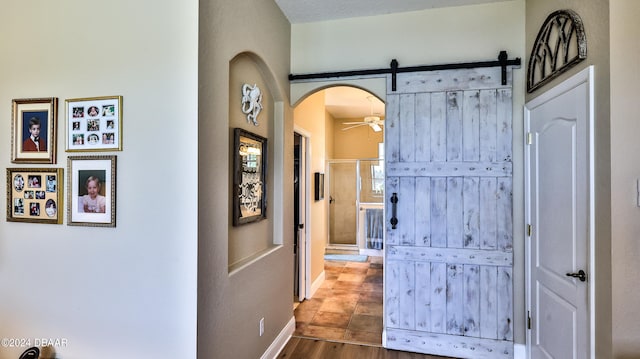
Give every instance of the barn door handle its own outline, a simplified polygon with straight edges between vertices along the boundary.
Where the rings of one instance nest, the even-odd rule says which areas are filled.
[[[577,278],[581,281],[584,282],[586,281],[586,274],[584,270],[579,270],[578,273],[566,273],[566,276]]]
[[[393,193],[390,199],[390,201],[392,204],[392,217],[390,221],[391,225],[392,225],[392,229],[396,229],[396,227],[398,222],[397,215],[397,206],[398,198],[397,193]]]

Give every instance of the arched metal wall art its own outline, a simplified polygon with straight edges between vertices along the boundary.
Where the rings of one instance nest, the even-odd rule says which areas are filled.
[[[587,48],[586,37],[582,20],[577,13],[571,10],[558,10],[548,16],[540,30],[534,43],[528,65],[527,84],[527,92],[532,92],[586,58],[587,54]]]

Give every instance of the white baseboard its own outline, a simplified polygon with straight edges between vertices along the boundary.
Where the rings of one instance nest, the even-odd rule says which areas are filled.
[[[307,296],[306,299],[311,299],[315,293],[321,286],[323,283],[325,279],[325,271],[322,271],[321,273],[312,284],[310,290],[310,291]]]
[[[526,359],[526,348],[525,344],[514,344],[514,359]]]
[[[261,359],[275,359],[287,343],[292,336],[295,331],[295,327],[296,325],[294,316],[291,319],[283,329],[265,352],[261,357]]]
[[[370,249],[362,248],[359,250],[359,254],[364,255],[382,257],[383,255],[383,250],[375,249]]]

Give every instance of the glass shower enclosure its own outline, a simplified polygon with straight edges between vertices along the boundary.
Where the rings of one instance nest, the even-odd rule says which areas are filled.
[[[373,159],[365,160],[336,160],[328,162],[329,216],[329,235],[327,249],[357,251],[361,254],[380,255],[383,247],[384,219],[384,169],[382,160]]]

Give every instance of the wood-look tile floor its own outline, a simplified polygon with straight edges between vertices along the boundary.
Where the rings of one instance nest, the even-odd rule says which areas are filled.
[[[283,359],[448,359],[443,357],[385,349],[381,347],[383,306],[383,274],[382,257],[370,257],[366,263],[354,262],[325,261],[325,281],[311,300],[306,300],[298,305],[294,311],[296,320],[296,331],[276,358]]]
[[[335,341],[381,346],[382,335],[383,295],[383,280],[382,257],[373,257],[369,256],[367,262],[325,261],[325,281],[310,300],[306,300],[298,305],[294,312],[296,321],[296,330],[293,336],[300,337],[325,339]]]

